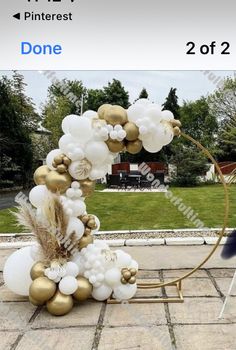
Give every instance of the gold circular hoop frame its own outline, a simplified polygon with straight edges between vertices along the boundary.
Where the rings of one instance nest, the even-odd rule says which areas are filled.
[[[212,256],[215,252],[219,245],[221,240],[225,233],[225,230],[227,226],[229,211],[229,198],[227,185],[225,181],[224,177],[220,168],[216,161],[209,151],[199,142],[194,139],[190,136],[182,132],[181,131],[181,136],[196,145],[198,149],[200,149],[204,154],[214,165],[219,175],[224,191],[224,217],[222,229],[218,239],[216,243],[213,248],[208,255],[199,265],[183,276],[174,280],[168,282],[164,282],[151,284],[141,284],[143,283],[138,284],[138,289],[153,289],[162,287],[175,284],[180,283],[185,279],[193,274],[203,266]]]

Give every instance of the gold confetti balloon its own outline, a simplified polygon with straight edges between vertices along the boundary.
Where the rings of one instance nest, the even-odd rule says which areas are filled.
[[[42,303],[47,301],[53,297],[56,291],[56,283],[46,277],[39,277],[33,281],[30,287],[29,294],[32,299]]]
[[[42,262],[38,262],[36,263],[35,263],[31,269],[30,275],[32,280],[34,280],[40,277],[43,277],[44,276],[44,272],[46,268],[45,264]]]
[[[52,171],[47,175],[46,180],[46,185],[49,190],[55,193],[56,192],[60,192],[61,194],[63,193],[70,187],[72,180],[71,176],[67,173],[60,174],[56,171]]]
[[[79,276],[77,278],[78,283],[78,287],[76,291],[73,295],[74,299],[78,301],[84,301],[88,299],[91,295],[92,291],[92,285],[85,277]]]
[[[46,178],[49,173],[50,173],[50,169],[45,165],[43,165],[36,169],[35,173],[34,174],[34,181],[36,185],[45,185],[46,181]]]
[[[126,110],[120,106],[115,105],[105,110],[104,117],[108,124],[115,125],[119,125],[117,124],[123,125],[128,122],[127,114]]]
[[[138,139],[139,133],[139,129],[134,123],[130,122],[127,123],[123,126],[125,127],[123,127],[126,133],[126,140],[131,141],[136,141],[134,140]]]
[[[47,307],[48,312],[56,316],[62,316],[67,314],[72,310],[73,306],[73,299],[71,295],[65,295],[63,294],[59,291],[57,291],[53,297],[53,298],[48,301],[46,305]]]

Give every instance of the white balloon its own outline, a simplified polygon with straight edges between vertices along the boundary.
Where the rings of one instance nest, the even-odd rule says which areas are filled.
[[[92,296],[95,300],[102,301],[106,300],[111,296],[112,292],[112,288],[104,284],[97,288],[93,288],[92,295]]]
[[[59,147],[61,151],[60,153],[64,153],[67,154],[70,150],[71,148],[72,150],[77,141],[76,140],[71,134],[64,134],[59,140]]]
[[[39,185],[34,187],[33,187],[29,194],[29,199],[31,203],[34,207],[38,208],[42,206],[45,200],[48,195],[48,191],[46,186],[44,185]]]
[[[132,260],[131,265],[130,263],[129,268],[133,268],[137,270],[138,271],[139,266],[137,262],[134,260]]]
[[[85,148],[85,157],[93,164],[100,164],[104,162],[108,156],[109,154],[109,150],[107,146],[104,142],[94,141],[92,141],[88,143]]]
[[[153,141],[153,138],[148,139],[144,138],[146,139],[143,139],[143,145],[144,149],[150,153],[154,153],[158,152],[162,149],[163,143],[162,144],[159,140]]]
[[[52,165],[53,162],[55,157],[63,153],[62,152],[60,149],[55,149],[50,152],[48,154],[46,158],[46,163],[49,169],[53,170],[55,169]]]
[[[83,162],[83,160],[76,160],[71,163],[68,169],[69,172],[72,177],[77,180],[83,180],[87,178],[88,178],[90,170],[91,170],[91,164]]]
[[[93,215],[95,222],[97,226],[97,228],[96,229],[91,231],[91,233],[92,235],[99,231],[100,230],[100,226],[101,226],[99,218],[97,216]]]
[[[110,138],[114,140],[116,140],[118,136],[118,132],[114,130],[110,132]]]
[[[156,128],[155,132],[155,135],[156,139],[161,140],[159,141],[163,144],[161,145],[166,145],[170,143],[173,139],[174,136],[173,129],[168,123],[162,123]]]
[[[152,104],[149,99],[141,98],[142,99],[138,99],[135,103],[136,106],[139,105],[146,107],[147,107]]]
[[[75,117],[78,117],[75,115],[69,115],[65,117],[62,122],[62,129],[64,133],[65,134],[69,133],[71,121],[73,121]]]
[[[130,106],[127,111],[128,119],[128,120],[132,122],[136,122],[139,118],[142,118],[145,112],[145,107],[141,105],[137,105],[135,104]]]
[[[67,229],[67,235],[72,234],[70,233],[74,232],[76,233],[76,237],[79,239],[83,236],[85,228],[84,229],[84,225],[81,220],[80,220],[76,217],[71,217],[69,220],[69,221]]]
[[[124,285],[122,284],[114,288],[114,293],[113,295],[115,299],[122,300],[126,300],[130,299],[136,294],[137,288],[137,284],[128,284]]]
[[[156,123],[159,123],[163,118],[162,112],[161,110],[161,106],[160,106],[156,104],[153,104],[148,107],[148,108],[145,115],[152,121]]]
[[[113,288],[114,287],[120,284],[121,278],[121,273],[120,269],[116,268],[112,268],[107,271],[106,270],[105,277],[105,281],[107,284],[108,285]]]
[[[19,295],[25,296],[29,296],[29,289],[32,282],[30,275],[31,268],[35,263],[31,256],[31,247],[26,247],[16,251],[8,257],[3,270],[3,275],[4,281],[7,287],[13,292]]]
[[[117,257],[116,266],[120,268],[124,268],[129,266],[131,264],[132,260],[131,256],[123,251],[121,250],[116,250],[115,253]]]
[[[75,277],[71,276],[67,276],[63,278],[62,278],[59,284],[59,288],[60,292],[66,295],[70,295],[76,292],[76,291],[78,287],[78,281]]]
[[[69,261],[68,263],[67,261],[66,268],[66,275],[69,276],[77,277],[79,273],[79,268],[77,264],[73,262]]]
[[[84,214],[86,210],[86,206],[84,201],[79,199],[75,200],[73,202],[72,211],[73,209],[72,215],[76,217],[80,216]]]
[[[99,118],[98,117],[97,112],[96,112],[92,110],[90,110],[86,111],[84,114],[83,112],[83,117],[85,117],[89,119]]]
[[[78,140],[78,142],[80,142],[84,143],[88,141],[92,138],[93,135],[92,124],[90,119],[78,116],[74,116],[73,120],[72,118],[71,120],[69,128],[70,134]]]
[[[172,112],[168,110],[164,110],[163,112],[162,110],[161,116],[163,120],[169,121],[175,118],[174,117],[174,116]]]

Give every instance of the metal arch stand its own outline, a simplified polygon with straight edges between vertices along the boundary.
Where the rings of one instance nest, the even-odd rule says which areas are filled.
[[[181,277],[177,279],[168,282],[146,283],[137,283],[138,290],[142,290],[145,289],[149,290],[161,288],[167,286],[176,286],[177,296],[175,297],[168,297],[137,298],[133,297],[133,298],[129,300],[129,303],[183,303],[184,299],[182,289],[182,281],[189,277],[202,267],[212,256],[215,252],[219,245],[223,236],[224,236],[227,225],[229,212],[229,198],[227,185],[221,170],[215,159],[207,149],[197,141],[190,136],[182,132],[181,131],[181,136],[195,145],[199,149],[200,149],[203,153],[214,165],[217,171],[224,189],[224,216],[223,225],[217,241],[213,248],[205,259],[196,267],[188,273]],[[121,303],[121,301],[111,298],[110,297],[107,301],[108,304],[117,304]],[[233,279],[228,293],[228,297],[229,297],[234,283],[236,279],[236,271]],[[226,297],[223,307],[219,316],[219,318],[222,317],[228,298]]]

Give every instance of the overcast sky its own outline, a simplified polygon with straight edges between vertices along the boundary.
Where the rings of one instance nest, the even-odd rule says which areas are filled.
[[[217,88],[217,84],[225,77],[234,75],[234,71],[215,71],[211,72],[201,71],[57,71],[55,76],[59,79],[65,78],[82,80],[84,85],[88,88],[101,88],[114,78],[120,80],[125,88],[129,93],[131,102],[135,100],[144,86],[148,90],[150,100],[154,102],[163,103],[171,87],[177,88],[177,93],[180,105],[183,100],[194,100],[202,96],[211,93]],[[51,82],[45,75],[36,71],[25,71],[20,73],[25,76],[25,81],[28,85],[26,91],[29,96],[33,98],[38,110],[40,110],[40,106],[44,103],[47,97],[47,90]],[[0,71],[0,75],[12,76],[12,72],[6,72]]]

